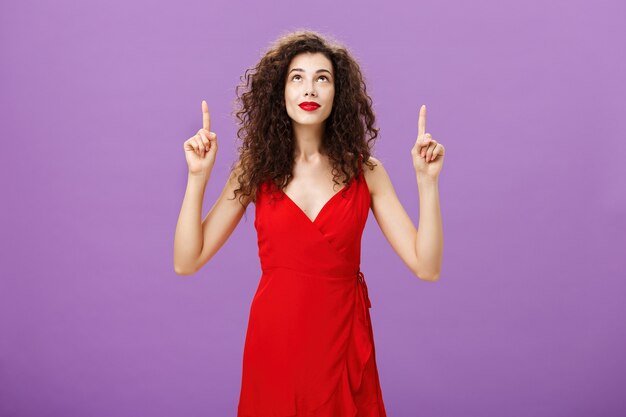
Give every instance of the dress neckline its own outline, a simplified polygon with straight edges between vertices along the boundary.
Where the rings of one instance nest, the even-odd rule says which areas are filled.
[[[310,223],[315,224],[318,219],[319,219],[321,215],[340,194],[346,189],[348,184],[352,184],[355,180],[356,176],[353,176],[350,181],[328,199],[314,218],[312,219],[296,204],[294,200],[293,200],[281,189],[279,189],[280,193],[289,201],[291,205],[305,217]]]

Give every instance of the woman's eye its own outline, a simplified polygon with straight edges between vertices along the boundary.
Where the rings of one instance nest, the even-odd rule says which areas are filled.
[[[328,77],[326,76],[321,76],[317,79],[322,79],[322,78],[327,81],[328,81]],[[296,77],[301,78],[301,76],[299,75],[294,75],[292,78],[293,81],[294,79],[295,81]]]

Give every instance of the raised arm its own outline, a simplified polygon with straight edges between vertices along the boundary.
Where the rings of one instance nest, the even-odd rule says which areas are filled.
[[[232,171],[218,199],[202,221],[202,204],[205,190],[210,178],[217,150],[217,138],[215,133],[210,131],[210,120],[207,103],[203,100],[202,104],[203,116],[203,128],[199,130],[197,134],[184,143],[185,154],[189,168],[187,186],[177,223],[174,241],[174,271],[180,275],[190,275],[201,269],[223,245],[237,225],[245,212],[248,202],[243,207],[237,199],[228,200],[233,196],[237,184],[238,166]]]
[[[420,215],[417,229],[399,200],[389,177],[382,163],[377,159],[370,157],[377,165],[373,170],[365,169],[364,172],[372,198],[371,209],[384,235],[397,254],[415,275],[421,279],[434,282],[440,278],[443,250],[443,233],[438,190],[438,176],[443,163],[444,147],[425,133],[426,113],[426,106],[421,106],[418,126],[418,138],[411,152],[415,169],[419,195]]]

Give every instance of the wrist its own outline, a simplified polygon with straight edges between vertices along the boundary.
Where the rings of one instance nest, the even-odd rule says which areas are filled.
[[[209,173],[194,173],[188,172],[188,182],[193,183],[201,183],[205,184],[208,182],[210,175]]]
[[[420,174],[416,174],[416,177],[418,185],[438,185],[438,177],[431,177],[424,175]]]

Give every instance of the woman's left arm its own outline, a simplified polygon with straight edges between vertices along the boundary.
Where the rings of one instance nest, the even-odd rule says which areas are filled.
[[[419,256],[420,267],[424,274],[430,277],[430,281],[436,281],[440,278],[443,250],[443,230],[439,200],[438,183],[439,174],[442,168],[445,150],[442,144],[433,139],[430,133],[426,133],[426,105],[421,105],[418,122],[418,135],[415,145],[411,151],[419,193],[420,214],[416,244],[416,251]]]
[[[431,138],[430,134],[425,133],[426,107],[421,106],[418,125],[418,138],[411,152],[418,186],[420,211],[417,230],[400,202],[385,168],[376,158],[370,157],[377,165],[373,170],[365,170],[366,178],[371,196],[371,209],[384,235],[394,250],[418,278],[433,282],[439,280],[441,270],[443,250],[443,231],[439,200],[438,177],[442,167],[445,148],[441,144]]]

